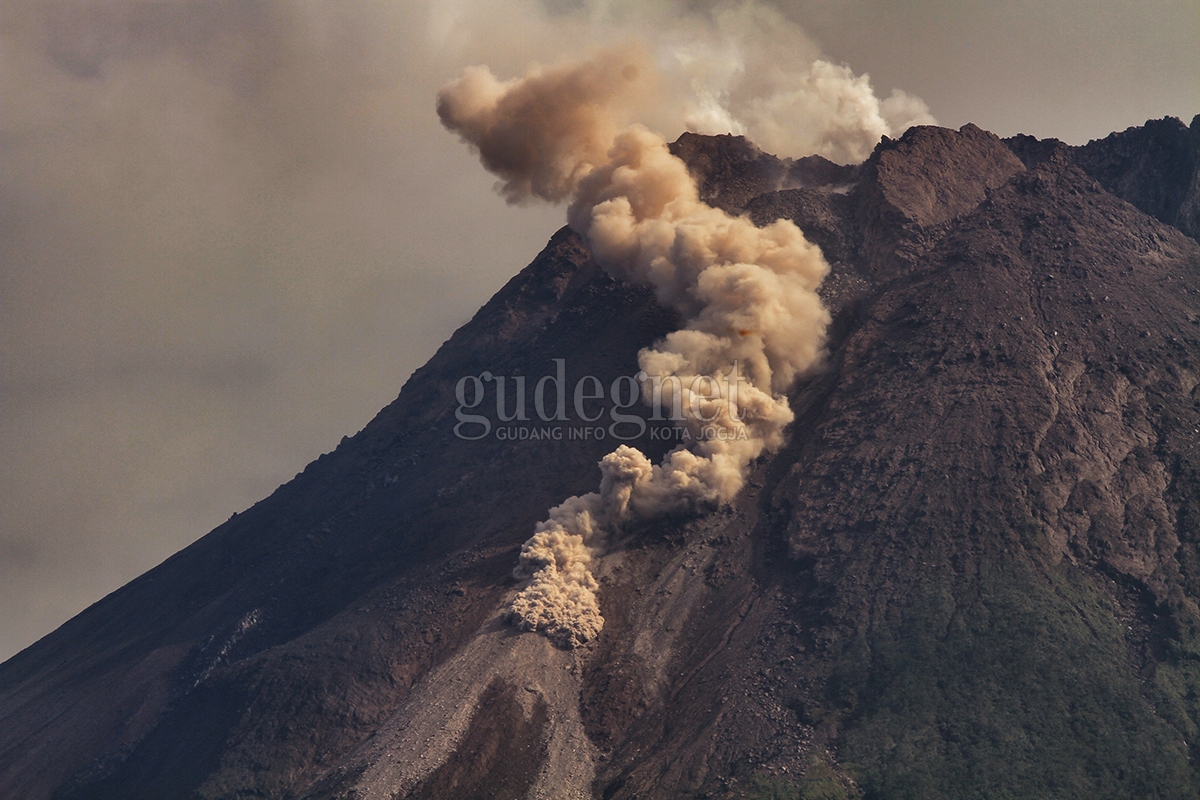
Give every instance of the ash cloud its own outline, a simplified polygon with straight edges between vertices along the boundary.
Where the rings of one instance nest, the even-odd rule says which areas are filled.
[[[897,89],[885,98],[878,97],[867,74],[857,75],[847,66],[829,60],[803,29],[770,4],[751,2],[718,3],[693,20],[686,33],[668,37],[659,51],[659,62],[682,101],[682,121],[687,129],[703,134],[742,133],[766,151],[785,156],[821,155],[839,163],[856,163],[866,158],[883,135],[897,137],[911,125],[937,123],[922,99]]]
[[[1128,3],[1044,3],[1019,10],[989,6],[598,0],[459,0],[302,4],[277,0],[21,0],[0,5],[0,153],[0,447],[5,461],[0,479],[0,659],[6,657],[270,491],[392,398],[402,381],[561,224],[554,209],[496,209],[490,182],[429,113],[429,98],[466,64],[485,63],[506,77],[608,44],[651,36],[644,49],[663,82],[657,103],[626,108],[633,118],[667,134],[740,132],[780,155],[822,154],[856,161],[879,133],[926,117],[924,105],[900,93],[872,99],[865,76],[851,74],[838,59],[869,70],[877,88],[917,87],[953,128],[970,121],[1004,135],[1022,132],[1079,142],[1168,114],[1190,119],[1200,101],[1193,0],[1173,0],[1129,14]],[[873,122],[848,139],[810,109],[827,107],[838,97],[865,108]],[[455,227],[466,218],[479,236],[463,237]],[[223,379],[229,363],[254,365]],[[793,21],[801,18],[822,49]]]
[[[654,288],[660,302],[679,311],[687,324],[638,355],[645,394],[677,402],[690,429],[708,425],[744,430],[745,436],[711,439],[674,449],[657,466],[635,448],[624,445],[602,459],[600,491],[569,499],[552,510],[523,547],[515,575],[529,581],[508,610],[510,619],[521,628],[541,631],[564,647],[594,639],[604,625],[590,568],[591,550],[626,521],[697,509],[731,500],[742,487],[747,466],[764,451],[778,448],[793,417],[784,394],[795,378],[820,360],[829,316],[815,292],[829,269],[820,251],[788,220],[761,228],[703,203],[684,163],[669,153],[665,139],[638,123],[616,130],[622,100],[645,93],[656,81],[647,72],[648,60],[636,50],[605,51],[588,60],[532,70],[521,79],[501,83],[484,68],[473,68],[439,94],[438,109],[443,123],[478,151],[486,167],[502,178],[501,191],[513,202],[532,196],[552,202],[569,198],[568,223],[586,239],[598,263],[616,277]]]
[[[615,124],[636,119],[659,131],[743,134],[768,151],[784,156],[821,155],[844,164],[863,160],[883,135],[898,136],[911,125],[937,123],[923,100],[898,89],[885,98],[878,97],[867,74],[857,75],[848,66],[831,61],[801,27],[769,2],[582,2],[557,12],[547,11],[547,3],[513,0],[500,5],[468,2],[456,5],[437,26],[448,47],[456,47],[507,73],[526,72],[522,43],[544,63],[566,60],[593,49],[628,52],[627,42],[639,42],[657,85],[653,104],[624,92],[607,98],[606,112]],[[508,45],[489,51],[482,38],[507,41]],[[463,78],[485,81],[484,73],[466,73]],[[571,78],[584,84],[589,80],[586,71]],[[584,95],[600,87],[579,85]]]
[[[466,63],[489,63],[506,75],[651,30],[657,38],[643,50],[642,95],[626,84],[602,100],[615,134],[635,118],[663,131],[757,130],[742,98],[769,95],[771,64],[808,63],[821,55],[797,27],[763,5],[658,2],[543,3],[538,0],[320,4],[167,0],[29,0],[0,7],[0,106],[0,295],[6,299],[1,325],[0,445],[6,462],[0,477],[0,604],[8,610],[0,629],[2,659],[266,494],[393,398],[397,387],[560,223],[553,209],[494,209],[484,176],[429,115],[428,98]],[[477,238],[457,234],[462,219],[476,220]],[[532,178],[512,199],[535,198]]]
[[[139,0],[25,0],[0,6],[0,371],[0,452],[0,661],[270,492],[393,399],[400,385],[561,223],[553,213],[495,209],[488,177],[466,160],[429,112],[429,98],[462,61],[440,55],[427,38],[428,8],[413,4]],[[478,243],[455,233],[464,218],[483,226]]]

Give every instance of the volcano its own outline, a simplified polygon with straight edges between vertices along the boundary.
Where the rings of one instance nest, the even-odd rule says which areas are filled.
[[[833,266],[820,294],[832,317],[823,364],[794,383],[785,445],[756,459],[738,496],[710,511],[630,523],[591,561],[605,623],[596,638],[571,648],[506,623],[504,612],[523,583],[512,575],[519,548],[550,506],[593,489],[619,429],[604,396],[572,404],[584,376],[607,388],[637,371],[638,354],[680,324],[649,289],[618,281],[597,266],[583,240],[566,227],[422,367],[371,423],[270,495],[0,666],[0,796],[31,799],[168,798],[1192,798],[1200,796],[1200,176],[1200,116],[1189,125],[1168,117],[1085,145],[922,126],[882,142],[862,165],[774,158],[740,137],[685,134],[670,147],[694,173],[703,201],[761,224],[792,219]],[[526,410],[464,394],[464,377],[524,379]],[[636,444],[656,462],[677,443],[671,423],[629,407],[647,421]]]

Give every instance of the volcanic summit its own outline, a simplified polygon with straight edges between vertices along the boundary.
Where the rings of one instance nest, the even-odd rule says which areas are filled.
[[[639,371],[639,355],[679,329],[688,309],[653,286],[603,269],[576,225],[562,230],[416,373],[370,424],[267,497],[0,666],[0,795],[33,799],[166,798],[1193,798],[1200,795],[1200,172],[1200,123],[1163,119],[1083,145],[921,125],[880,143],[862,165],[775,158],[741,137],[686,134],[669,146],[694,178],[699,202],[765,230],[779,219],[793,223],[829,266],[816,292],[826,313],[819,363],[802,362],[782,397],[794,419],[749,458],[733,493],[618,521],[585,563],[603,625],[564,639],[509,624],[514,600],[529,587],[529,572],[513,577],[522,547],[551,508],[600,486],[598,463],[615,449],[613,405],[646,421],[634,444],[657,466],[679,444],[676,425],[586,387],[585,427],[571,394],[587,375],[605,390]],[[494,408],[497,375],[527,389],[527,418]],[[562,386],[567,410],[538,417],[531,398],[542,380],[544,403]],[[491,392],[480,405],[460,389],[471,376]]]

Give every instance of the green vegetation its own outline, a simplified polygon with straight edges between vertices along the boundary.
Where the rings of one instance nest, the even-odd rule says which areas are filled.
[[[1113,602],[1083,573],[1067,565],[1037,568],[1016,562],[984,562],[975,575],[950,577],[914,588],[906,607],[878,611],[868,630],[844,646],[831,680],[831,703],[843,719],[838,756],[864,788],[866,800],[1043,800],[1047,798],[1181,800],[1200,796],[1200,787],[1184,740],[1193,736],[1200,662],[1195,651],[1181,647],[1149,682],[1142,679]],[[806,797],[810,795],[762,794],[766,797]]]
[[[745,796],[749,800],[860,800],[861,794],[845,776],[840,774],[824,760],[814,759],[807,767],[803,776],[798,779],[782,779],[758,775],[749,780]]]

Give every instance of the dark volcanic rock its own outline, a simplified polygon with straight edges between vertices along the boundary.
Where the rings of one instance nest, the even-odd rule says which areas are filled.
[[[1200,239],[1200,114],[1192,120],[1190,128],[1179,119],[1170,117],[1150,121],[1140,128],[1131,128],[1080,147],[1070,147],[1054,139],[1041,140],[1021,134],[1004,141],[1029,168],[1050,158],[1072,161],[1094,178],[1108,191],[1162,222],[1177,228],[1194,239]]]
[[[969,123],[958,132],[930,126],[919,126],[909,129],[900,140],[885,140],[866,163],[866,169],[871,175],[870,183],[890,213],[918,226],[927,227],[949,220],[975,208],[985,199],[987,190],[999,186],[1024,167],[998,137]]]
[[[854,165],[839,165],[819,155],[814,155],[792,160],[787,173],[787,183],[792,186],[809,188],[826,186],[835,187],[843,187],[849,185],[854,179],[858,168]]]
[[[864,243],[862,257],[875,270],[890,276],[910,269],[922,257],[938,232],[933,228],[973,209],[985,199],[988,190],[1000,185],[1025,167],[999,138],[970,124],[957,131],[927,126],[912,127],[900,140],[884,140],[863,166],[857,190],[861,197],[856,214]]]
[[[555,372],[549,357],[566,358],[569,381],[590,373],[607,383],[636,360],[636,350],[671,329],[675,322],[646,291],[616,283],[596,267],[573,234],[563,231],[407,382],[401,396],[365,428],[267,498],[0,666],[0,796],[45,797],[74,775],[72,797],[175,797],[198,791],[223,797],[229,786],[277,797],[312,782],[383,721],[413,683],[476,629],[507,589],[517,547],[549,507],[569,495],[590,490],[597,479],[596,463],[611,447],[597,441],[464,441],[454,437],[455,382],[481,372],[528,376],[531,394],[538,377]]]
[[[733,212],[740,210],[749,201],[762,193],[778,189],[783,186],[789,167],[789,161],[763,152],[744,137],[731,135],[709,136],[686,133],[669,146],[671,153],[687,163],[699,186],[701,200],[711,205]]]
[[[840,165],[816,155],[793,160],[764,153],[744,137],[731,135],[706,136],[686,132],[669,146],[671,153],[687,162],[699,185],[701,201],[734,213],[741,211],[753,199],[767,192],[789,188],[847,187],[857,173],[857,167]]]
[[[1188,563],[1196,540],[1200,330],[1192,321],[1200,298],[1200,254],[1189,240],[1116,200],[1073,166],[1049,164],[1017,177],[950,230],[931,251],[922,271],[879,292],[838,354],[837,378],[810,418],[809,435],[788,458],[795,463],[776,492],[791,557],[811,566],[825,616],[811,633],[821,644],[798,671],[809,678],[824,668],[824,695],[803,702],[839,716],[840,757],[858,763],[882,797],[983,797],[1062,785],[1066,796],[1131,796],[1158,786],[1165,796],[1186,797],[1197,785],[1183,734],[1194,715],[1167,699],[1155,681],[1192,683],[1190,656],[1163,658],[1198,624]],[[1152,742],[1157,758],[1142,762],[1127,741]],[[1063,778],[1083,763],[1094,773],[1085,780]]]
[[[464,441],[454,435],[457,380],[484,372],[537,380],[565,358],[570,382],[589,373],[606,382],[635,370],[636,352],[676,324],[646,292],[610,280],[566,230],[454,336],[370,425],[274,494],[0,666],[0,795],[27,798],[707,797],[948,798],[1193,798],[1200,795],[1200,361],[1200,245],[1163,221],[1186,223],[1195,172],[1183,181],[1193,131],[1166,121],[1078,148],[1016,136],[1005,143],[978,128],[919,128],[881,145],[862,167],[775,159],[738,137],[683,136],[672,148],[689,160],[707,198],[762,223],[790,217],[822,246],[835,268],[823,291],[834,312],[827,367],[791,392],[797,418],[784,449],[757,462],[740,497],[715,513],[627,529],[595,563],[606,625],[598,640],[570,653],[499,623],[519,545],[551,505],[594,486],[608,440]],[[641,444],[657,458],[669,444],[646,437]]]
[[[1050,160],[1069,160],[1074,149],[1059,140],[1053,138],[1041,140],[1026,134],[1019,135],[1002,140],[1023,163],[1027,169],[1031,169]]]
[[[1175,117],[1149,121],[1143,128],[1132,128],[1089,143],[1075,151],[1076,162],[1109,191],[1162,222],[1176,227],[1194,238],[1200,238],[1200,114],[1192,120],[1190,129]]]

